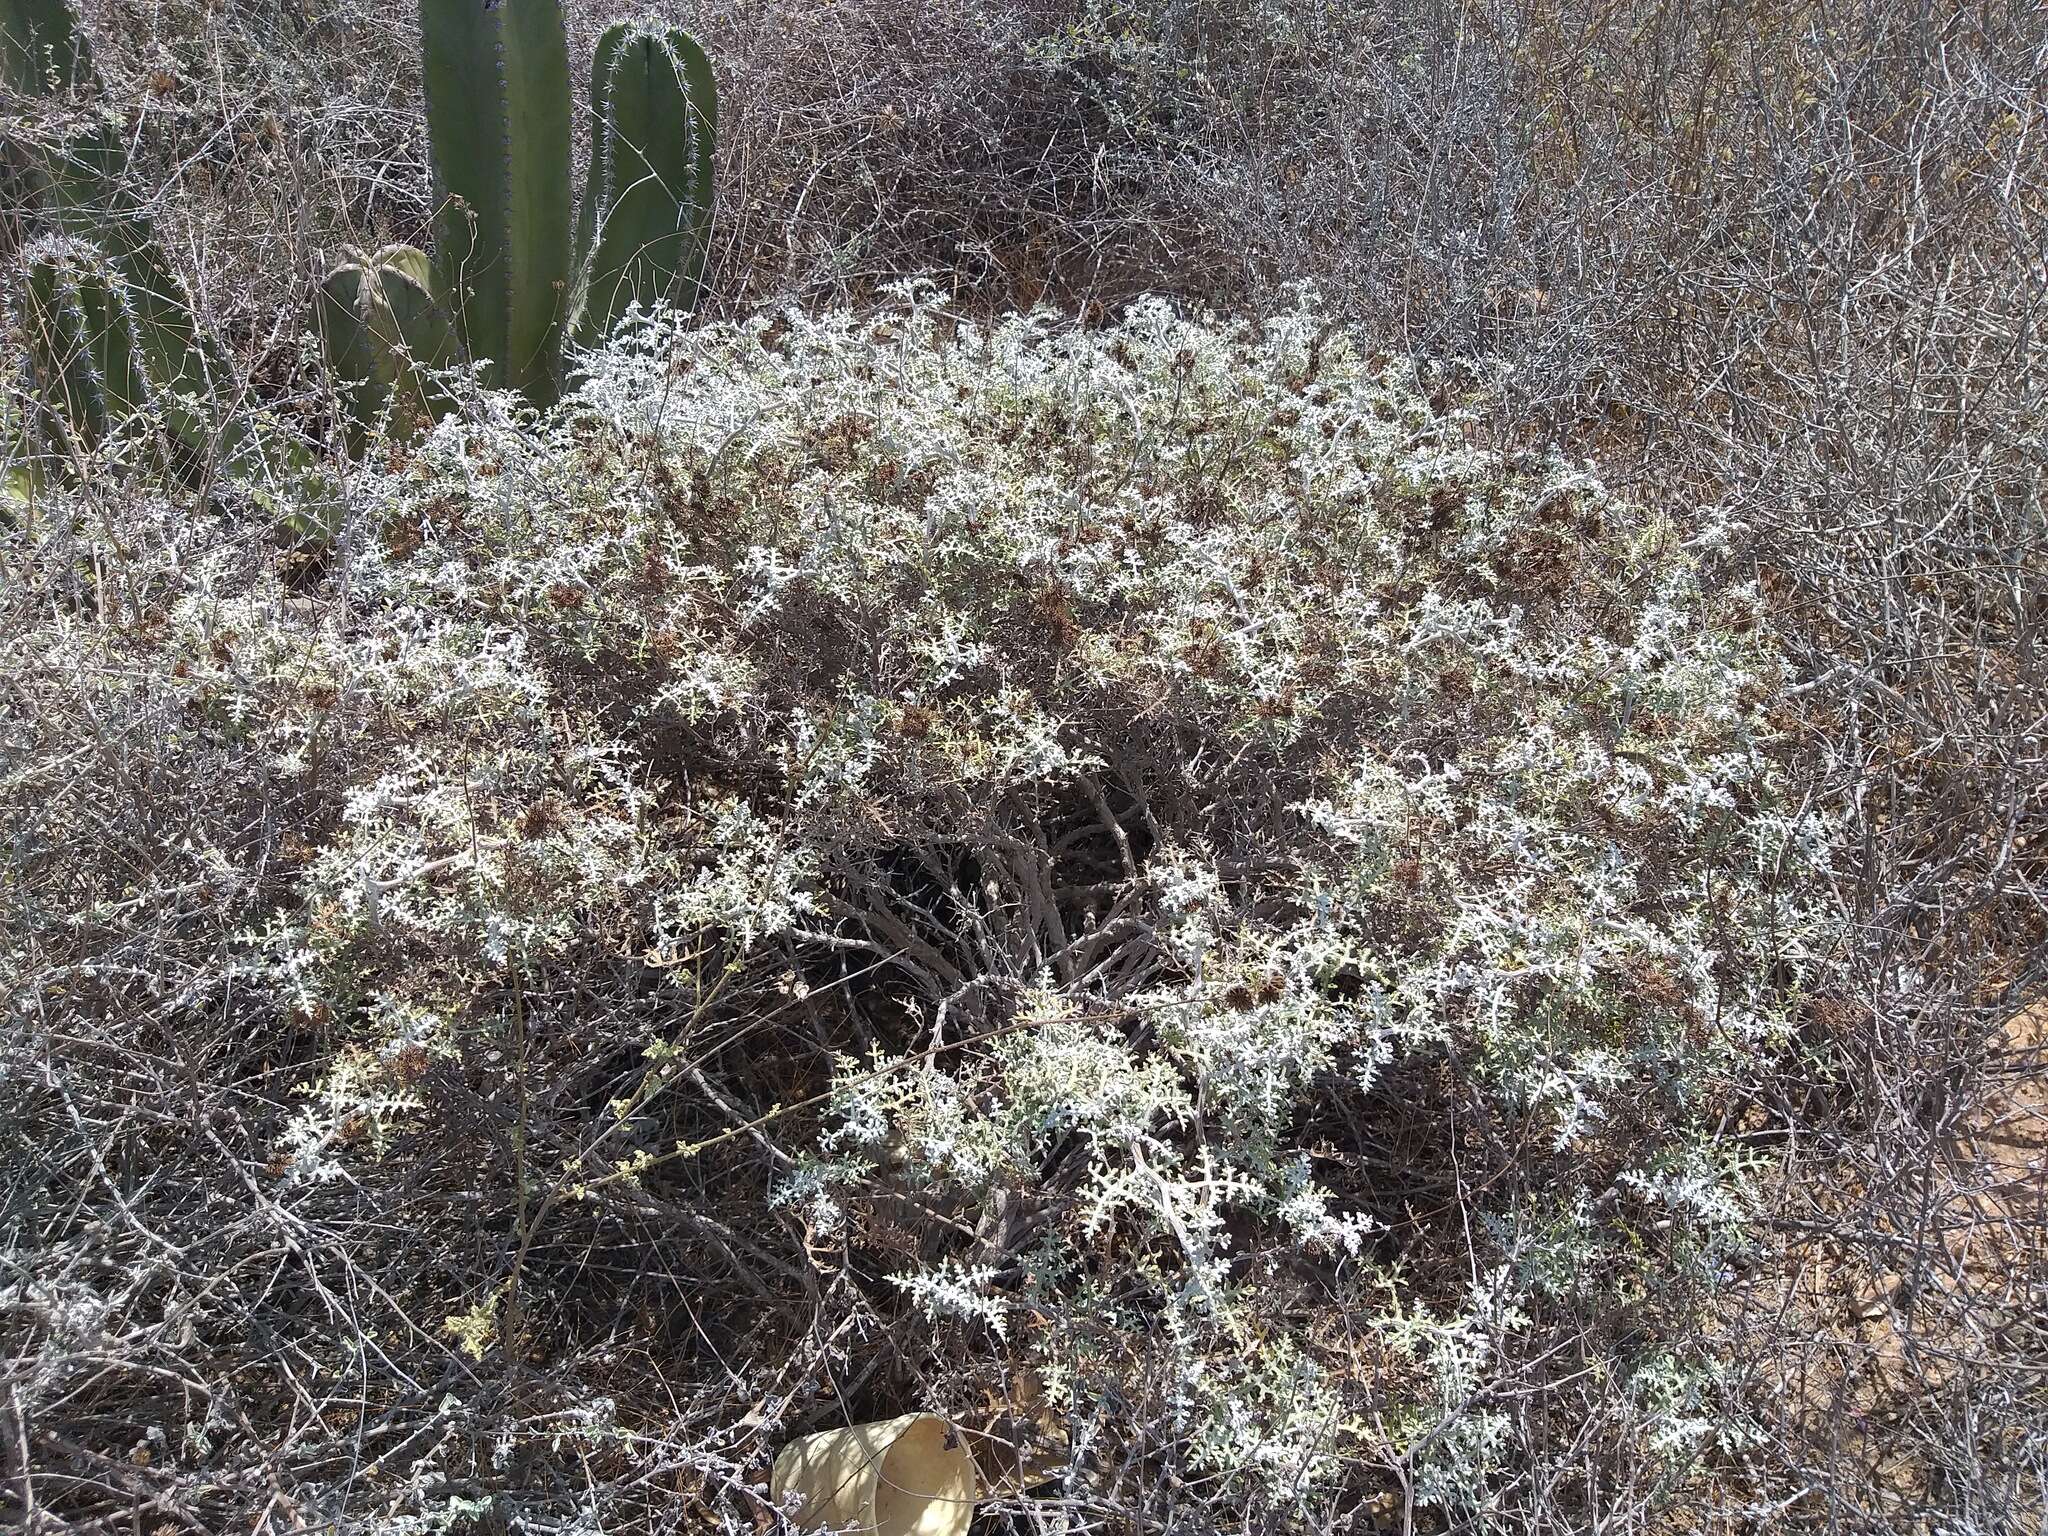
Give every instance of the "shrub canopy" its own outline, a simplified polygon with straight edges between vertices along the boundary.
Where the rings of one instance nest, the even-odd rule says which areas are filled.
[[[340,1398],[381,1427],[387,1529],[440,1528],[480,1495],[605,1523],[683,1487],[750,1529],[772,1448],[809,1424],[931,1406],[967,1424],[1058,1419],[1079,1490],[1251,1519],[1326,1515],[1406,1456],[1420,1504],[1507,1521],[1543,1476],[1532,1442],[1573,1463],[1625,1456],[1631,1499],[1651,1500],[1740,1439],[1697,1323],[1745,1246],[1747,1090],[1791,1032],[1807,962],[1834,941],[1821,822],[1787,797],[1773,694],[1783,680],[1754,590],[1717,580],[1714,515],[1682,534],[1571,463],[1482,444],[1483,382],[1421,377],[1305,308],[1256,330],[1187,319],[1152,301],[1098,333],[1028,316],[981,328],[914,286],[883,311],[630,330],[547,415],[493,395],[358,477],[351,520],[311,588],[261,540],[108,483],[40,506],[6,537],[0,620],[11,1025],[0,1057],[42,1257],[5,1295],[42,1319],[25,1405],[102,1403],[173,1463],[207,1463],[215,1515],[279,1486],[307,1514],[357,1508]],[[637,1469],[599,1497],[557,1481],[566,1442]],[[296,1394],[318,1410],[288,1442],[229,1431]],[[116,1366],[80,1341],[127,1329]]]

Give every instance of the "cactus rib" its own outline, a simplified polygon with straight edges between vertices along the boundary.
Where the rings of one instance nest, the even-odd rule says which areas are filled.
[[[715,77],[708,54],[689,33],[677,32],[672,35],[683,64],[690,109],[690,127],[694,154],[693,179],[686,192],[693,212],[693,243],[684,276],[686,307],[694,313],[701,297],[715,206],[715,170],[718,99]]]

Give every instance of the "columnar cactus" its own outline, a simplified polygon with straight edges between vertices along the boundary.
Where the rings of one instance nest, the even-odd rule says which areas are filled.
[[[151,218],[132,188],[124,139],[116,122],[88,111],[85,124],[58,143],[30,152],[17,169],[29,225],[92,244],[95,275],[83,291],[115,297],[137,361],[136,377],[148,380],[186,464],[204,468],[221,452],[240,458],[248,449],[248,428],[237,411],[214,409],[231,375],[226,358],[195,321],[183,285],[154,235]],[[99,89],[88,40],[67,0],[0,0],[0,72],[10,86],[28,96],[73,96]],[[140,398],[114,397],[104,404],[116,412],[140,408]],[[69,394],[46,405],[64,415],[76,401]],[[184,402],[202,401],[199,411]]]
[[[664,300],[694,310],[699,296],[711,214],[717,92],[704,51],[682,31],[620,24],[603,34],[593,58],[590,95],[594,128],[587,186],[579,221],[578,264],[582,282],[575,339],[585,347],[600,342],[630,303]]]
[[[406,439],[427,425],[445,402],[430,372],[453,362],[458,344],[448,314],[432,299],[432,277],[427,257],[414,247],[394,244],[367,258],[357,253],[333,271],[320,288],[317,315],[322,341],[334,372],[343,380],[343,395],[352,423],[350,450],[360,453],[369,424],[388,418],[393,434]]]
[[[32,96],[60,93],[95,80],[88,42],[67,0],[0,0],[0,77],[17,92]]]
[[[76,116],[80,123],[57,144],[10,143],[10,149],[26,160],[23,190],[40,218],[86,238],[94,236],[88,225],[126,200],[122,175],[126,167],[125,144],[114,123],[95,110],[100,83],[93,65],[89,40],[67,0],[0,0],[0,79],[24,96],[63,101],[82,109]],[[117,211],[132,214],[132,205]]]
[[[420,0],[428,127],[435,183],[435,278],[470,356],[497,364],[496,384],[521,390],[543,404],[559,390],[560,331],[570,301],[571,131],[570,75],[562,10],[555,0]]]
[[[86,242],[57,237],[37,242],[21,252],[24,270],[20,324],[49,439],[81,450],[95,447],[122,421],[143,412],[151,394],[122,280],[98,250]]]
[[[394,430],[410,432],[438,403],[417,370],[443,362],[451,349],[487,366],[486,380],[546,405],[563,385],[565,342],[595,345],[633,302],[696,306],[711,219],[716,92],[708,57],[682,32],[633,23],[606,31],[592,61],[590,174],[580,209],[573,208],[571,106],[565,33],[559,0],[421,0],[422,45],[437,212],[433,261],[410,247],[390,247],[371,262],[353,257],[329,275],[320,301],[321,331],[358,432],[392,406]]]
[[[371,422],[383,419],[407,436],[446,406],[431,372],[461,357],[486,366],[486,379],[547,405],[561,392],[565,344],[597,345],[633,302],[695,308],[701,289],[711,215],[717,94],[708,57],[684,32],[641,24],[616,25],[603,35],[592,63],[590,178],[579,210],[571,187],[572,105],[561,0],[419,0],[436,204],[434,258],[405,245],[346,260],[322,284],[315,315],[360,445]],[[144,379],[189,463],[243,455],[250,432],[239,411],[212,409],[230,375],[219,349],[200,327],[131,187],[118,125],[101,120],[28,167],[38,224],[99,242],[119,275],[118,295]],[[0,75],[19,92],[46,95],[96,90],[89,48],[67,0],[0,0]]]

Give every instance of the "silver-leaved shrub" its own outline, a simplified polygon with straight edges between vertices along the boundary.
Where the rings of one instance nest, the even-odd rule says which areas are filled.
[[[875,1416],[926,1403],[968,1417],[978,1388],[1028,1369],[1065,1425],[1065,1494],[1107,1509],[1206,1507],[1306,1523],[1391,1480],[1415,1505],[1506,1528],[1531,1498],[1600,1500],[1555,1470],[1620,1457],[1655,1497],[1742,1442],[1698,1320],[1749,1243],[1745,1085],[1787,1038],[1809,959],[1834,941],[1823,826],[1787,796],[1763,599],[1579,464],[1488,441],[1484,386],[1423,377],[1308,308],[1256,330],[1188,319],[1157,301],[1096,332],[1029,315],[979,326],[915,286],[889,310],[632,328],[545,417],[495,395],[357,472],[342,538],[302,589],[258,539],[133,495],[54,498],[7,536],[8,822],[23,1021],[86,1007],[78,978],[136,969],[188,1019],[260,1034],[233,1126],[284,1233],[321,1222],[363,1275],[359,1304],[449,1325],[374,1329],[373,1372],[432,1347],[471,1363],[508,1349],[655,1418],[743,1505],[778,1434],[833,1414],[824,1393],[857,1378]],[[595,1342],[681,1287],[726,1314],[719,1351],[636,1404]],[[51,822],[51,802],[161,805],[106,839]],[[488,1477],[513,1478],[558,1424],[500,1423]],[[380,1202],[448,1235],[432,1263],[381,1232]],[[87,1097],[110,1090],[61,1054],[29,1069]]]

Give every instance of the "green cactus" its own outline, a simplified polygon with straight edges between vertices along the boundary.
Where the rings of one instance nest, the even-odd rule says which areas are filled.
[[[150,324],[147,310],[120,261],[89,241],[63,235],[40,238],[19,254],[24,271],[18,317],[40,406],[38,419],[50,444],[72,452],[93,448],[113,433],[146,421],[154,438],[152,462],[196,484],[205,483],[221,467],[238,476],[265,477],[270,465],[244,412],[219,409],[211,393],[193,399],[183,367],[202,350]]]
[[[39,405],[37,420],[47,442],[67,454],[92,449],[113,433],[146,421],[153,441],[151,463],[196,485],[209,483],[221,469],[236,477],[269,478],[272,465],[245,413],[223,408],[209,391],[194,396],[184,367],[203,353],[188,327],[167,329],[149,324],[149,312],[120,262],[89,241],[62,235],[39,238],[18,254],[24,273],[17,316]]]
[[[95,82],[88,41],[66,0],[0,0],[0,78],[23,95],[40,96],[66,93],[75,86]]]
[[[592,63],[590,176],[580,208],[572,208],[570,98],[565,32],[559,0],[421,0],[422,47],[436,200],[435,255],[430,265],[409,247],[345,261],[328,276],[318,305],[320,331],[354,425],[350,441],[359,448],[371,423],[386,414],[403,435],[447,405],[420,373],[457,354],[490,364],[489,383],[519,389],[540,406],[557,399],[563,383],[565,343],[598,344],[630,303],[663,300],[693,308],[700,290],[711,215],[717,96],[709,59],[686,34],[635,23],[606,31]]]
[[[248,457],[249,431],[237,412],[215,409],[232,372],[212,338],[196,326],[186,292],[155,236],[148,210],[135,195],[120,125],[103,115],[33,155],[18,154],[12,190],[29,206],[25,221],[95,245],[115,267],[126,323],[186,466],[204,471],[223,452],[232,460]],[[0,0],[0,65],[8,84],[25,94],[53,97],[98,89],[89,42],[67,0]]]
[[[430,264],[426,255],[410,245],[393,245],[365,258],[358,252],[331,273],[321,287],[317,313],[323,345],[333,373],[343,381],[343,397],[352,421],[350,450],[361,453],[370,424],[387,419],[394,436],[410,440],[449,403],[430,373],[453,361],[458,347],[449,316],[433,299]]]
[[[100,87],[88,40],[67,0],[0,0],[0,79],[25,96],[84,108],[85,127],[72,129],[59,145],[32,145],[9,138],[13,156],[26,162],[21,182],[23,197],[47,214],[86,217],[109,203],[126,165],[123,143],[113,124],[98,113],[94,99]]]
[[[428,125],[435,181],[437,290],[450,302],[459,335],[472,357],[493,359],[499,370],[493,383],[519,389],[544,405],[560,388],[560,332],[570,295],[571,130],[569,69],[563,17],[557,0],[422,0],[420,7]]]
[[[604,33],[594,54],[591,83],[593,138],[587,186],[579,221],[578,264],[582,283],[574,337],[584,347],[600,343],[630,303],[664,300],[692,310],[698,299],[709,229],[716,113],[715,87],[704,51],[683,32],[620,24]]]
[[[88,43],[66,0],[0,0],[0,82],[23,96],[70,104],[98,87]],[[0,254],[11,258],[48,223],[46,211],[54,196],[53,171],[104,173],[119,145],[105,124],[95,123],[85,133],[73,133],[55,149],[15,130],[0,135]]]
[[[230,462],[246,458],[249,448],[247,424],[225,399],[232,387],[232,368],[214,337],[196,324],[184,287],[154,236],[151,220],[118,181],[99,207],[71,203],[59,211],[58,227],[75,238],[95,237],[121,278],[126,308],[131,313],[135,340],[156,394],[165,406],[165,425],[171,430],[188,465],[201,468],[224,454]]]
[[[225,480],[259,504],[276,503],[293,532],[317,535],[337,518],[333,481],[290,434],[279,434],[227,396],[233,373],[217,340],[196,322],[183,286],[157,240],[146,208],[134,193],[121,124],[94,100],[99,90],[88,39],[67,0],[0,0],[0,81],[24,95],[63,101],[76,126],[54,145],[11,134],[4,139],[5,239],[22,241],[12,252],[21,273],[15,311],[37,397],[30,424],[66,458],[142,427],[151,464],[211,493]],[[28,484],[42,471],[31,459]]]
[[[491,367],[486,377],[545,406],[561,393],[565,344],[598,345],[631,303],[697,304],[711,220],[717,94],[708,57],[686,34],[641,23],[610,28],[592,62],[590,179],[579,209],[570,180],[572,97],[560,0],[420,0],[422,43],[436,199],[434,260],[406,246],[344,261],[321,284],[315,317],[352,421],[351,446],[359,451],[376,421],[407,438],[450,404],[433,375],[460,355]],[[258,479],[271,467],[245,412],[220,404],[232,371],[214,339],[195,323],[188,298],[133,191],[119,123],[90,118],[55,149],[9,145],[8,194],[32,210],[27,224],[94,241],[105,251],[86,282],[82,266],[45,263],[43,293],[27,296],[49,330],[48,365],[61,353],[95,361],[43,372],[49,410],[77,440],[93,441],[146,406],[169,432],[178,468],[210,477],[216,465]],[[88,41],[67,0],[0,0],[0,76],[25,95],[90,97],[98,88]],[[119,356],[81,345],[118,335]]]
[[[20,324],[42,412],[44,431],[53,444],[83,451],[96,447],[117,425],[144,412],[150,401],[148,382],[122,280],[101,252],[86,242],[58,237],[39,241],[21,253],[25,270]]]

